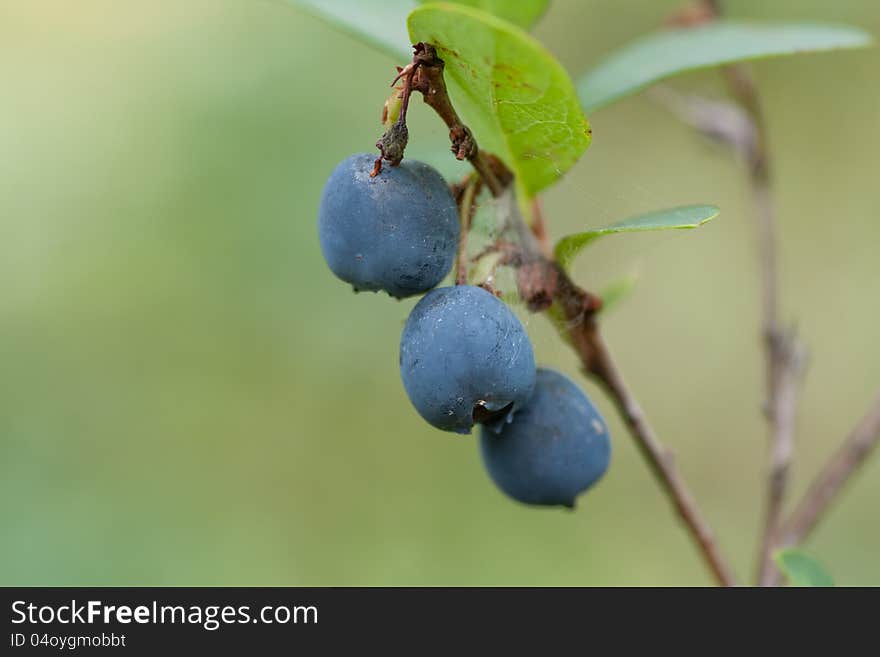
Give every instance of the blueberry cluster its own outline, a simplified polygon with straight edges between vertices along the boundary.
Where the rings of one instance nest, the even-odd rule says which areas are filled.
[[[456,204],[443,177],[427,164],[408,160],[395,167],[385,167],[372,177],[374,157],[366,153],[348,157],[333,171],[325,187],[319,208],[319,234],[323,254],[332,272],[358,290],[384,291],[397,298],[426,293],[413,309],[406,322],[400,343],[400,369],[403,385],[415,409],[428,423],[442,430],[468,434],[476,423],[481,425],[480,443],[484,464],[495,484],[510,497],[527,504],[573,506],[577,496],[596,482],[609,466],[610,446],[607,426],[592,402],[570,379],[555,371],[536,368],[533,349],[525,328],[505,303],[481,287],[466,285],[435,288],[451,270],[458,244],[459,224]]]

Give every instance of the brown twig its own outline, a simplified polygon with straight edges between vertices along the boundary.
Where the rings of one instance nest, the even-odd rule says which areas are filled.
[[[757,221],[761,294],[761,327],[765,353],[766,414],[769,425],[769,466],[764,528],[759,548],[757,581],[761,586],[770,584],[776,567],[772,555],[779,542],[788,478],[793,452],[798,385],[804,362],[804,351],[793,332],[782,329],[779,318],[778,251],[778,228],[774,203],[772,195],[765,126],[757,90],[747,68],[737,65],[725,69],[731,91],[753,122],[756,136],[748,162],[754,212]]]
[[[540,249],[543,255],[548,258],[552,258],[552,249],[541,202],[538,198],[535,198],[532,205],[532,215],[531,230],[536,239]]]
[[[764,347],[766,401],[765,412],[769,426],[769,469],[767,483],[764,528],[759,542],[757,580],[760,585],[769,585],[776,569],[772,556],[779,541],[790,468],[793,454],[798,385],[804,362],[804,352],[793,331],[784,331],[779,319],[778,248],[778,229],[773,198],[766,129],[759,93],[748,69],[743,65],[732,65],[723,69],[730,91],[751,123],[753,130],[741,132],[748,136],[748,142],[731,144],[745,157],[748,166],[754,215],[757,225],[761,290],[761,330]],[[721,12],[721,0],[704,0],[704,5],[716,18]]]
[[[575,284],[564,269],[536,249],[537,239],[524,243],[525,248],[514,257],[506,260],[517,264],[517,281],[520,295],[532,311],[549,310],[558,329],[578,355],[586,373],[599,381],[611,398],[631,432],[643,456],[690,534],[717,583],[723,586],[734,586],[736,582],[733,572],[722,555],[709,525],[703,518],[693,497],[677,469],[672,453],[661,444],[630,389],[626,384],[601,335],[595,316],[603,305],[600,298],[585,291]]]
[[[416,44],[414,59],[419,62],[411,87],[423,93],[425,102],[433,108],[449,127],[453,153],[460,159],[468,159],[493,195],[507,201],[504,205],[509,216],[506,223],[520,237],[517,244],[496,245],[503,253],[503,263],[516,266],[519,292],[532,311],[549,310],[561,332],[578,354],[586,372],[602,383],[622,415],[645,458],[689,532],[717,582],[725,586],[735,585],[734,575],[721,554],[713,535],[679,473],[671,453],[661,444],[631,392],[624,382],[600,334],[595,316],[601,306],[601,299],[583,290],[573,283],[565,271],[549,257],[549,243],[540,210],[537,206],[538,229],[533,232],[525,228],[516,203],[508,196],[512,175],[497,158],[482,153],[469,129],[461,122],[448,96],[443,76],[443,63],[429,44]]]
[[[413,61],[419,63],[413,82],[413,89],[420,91],[423,95],[424,100],[440,117],[449,129],[449,135],[452,146],[451,150],[459,160],[467,159],[478,173],[493,195],[498,197],[513,178],[498,160],[488,157],[481,152],[469,128],[461,121],[450,100],[443,75],[444,63],[438,56],[434,47],[429,44],[419,43],[414,46],[415,53]]]
[[[786,522],[783,518],[784,503],[793,451],[798,387],[805,360],[805,352],[793,333],[781,329],[778,310],[777,228],[772,197],[765,125],[757,89],[747,69],[739,64],[724,69],[729,87],[740,108],[698,98],[685,98],[668,90],[658,89],[653,96],[686,122],[710,137],[729,143],[748,163],[755,215],[757,220],[762,290],[761,314],[763,339],[765,347],[766,413],[770,426],[769,470],[764,528],[759,547],[758,584],[771,586],[780,585],[782,578],[771,557],[777,548],[801,543],[817,525],[833,500],[880,440],[880,397],[815,479],[805,495]],[[704,8],[713,19],[721,13],[720,0],[703,0]]]
[[[559,284],[556,299],[563,321],[561,325],[571,345],[578,354],[586,371],[603,384],[634,437],[646,461],[687,529],[718,584],[731,587],[737,583],[733,572],[722,555],[709,525],[702,517],[694,499],[677,469],[673,454],[661,444],[630,389],[623,379],[600,333],[594,316],[600,306],[598,299],[578,288],[557,265]]]
[[[593,349],[594,359],[600,365],[602,374],[599,378],[605,385],[631,430],[638,438],[637,443],[657,478],[661,482],[669,500],[675,508],[682,521],[693,536],[716,581],[723,586],[734,586],[736,582],[733,572],[722,556],[710,526],[702,517],[694,499],[677,469],[673,454],[661,444],[632,393],[623,380],[601,336],[596,332]]]
[[[880,441],[880,394],[878,394],[870,408],[840,447],[815,478],[802,499],[786,522],[781,532],[780,547],[800,544],[813,531],[829,509],[835,498],[854,475]],[[781,579],[777,571],[770,580],[770,584],[778,584]]]

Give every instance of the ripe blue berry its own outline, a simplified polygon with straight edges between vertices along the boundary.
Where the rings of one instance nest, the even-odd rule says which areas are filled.
[[[581,389],[567,377],[553,370],[538,369],[534,394],[512,422],[497,433],[482,430],[481,435],[481,450],[485,466],[496,485],[511,498],[527,504],[574,506],[575,498],[601,478],[609,465],[611,448],[607,426],[594,405]]]
[[[531,394],[535,381],[535,366],[533,349],[525,329],[506,304],[482,288],[462,285],[435,289],[426,295],[412,310],[402,334],[400,350],[400,369],[404,386],[414,407],[427,422],[443,430],[469,434],[474,422],[482,422],[496,430],[513,417],[513,413],[525,404]]]
[[[340,163],[330,176],[323,191],[319,209],[319,234],[322,251],[328,266],[341,279],[353,285],[356,290],[385,291],[392,296],[400,298],[422,293],[438,284],[450,270],[456,252],[459,233],[457,207],[446,182],[438,172],[424,163],[408,160],[395,167],[386,165],[376,177],[370,177],[375,157],[368,154],[355,154]]]

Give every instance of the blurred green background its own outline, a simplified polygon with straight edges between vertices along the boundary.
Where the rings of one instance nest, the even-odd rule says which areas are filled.
[[[0,584],[97,585],[708,584],[710,579],[607,401],[592,384],[580,379],[610,419],[615,449],[611,471],[574,511],[529,509],[503,498],[484,474],[474,439],[439,433],[421,422],[404,396],[397,369],[398,335],[412,302],[352,292],[325,269],[316,238],[316,209],[323,182],[335,163],[354,151],[371,150],[394,62],[277,0],[160,0],[151,2],[6,0],[0,3],[0,522]],[[642,279],[633,296],[606,319],[607,337],[660,436],[669,446],[742,577],[752,574],[765,456],[753,233],[744,173],[724,152],[698,138],[641,95],[593,115],[594,144],[577,167],[545,199],[555,236],[643,211],[688,203],[715,202],[723,211],[719,220],[695,232],[608,238],[579,259],[576,278],[592,289],[637,270]],[[784,315],[796,323],[812,354],[803,396],[792,494],[799,495],[818,466],[866,409],[880,382],[877,338],[880,315],[880,53],[877,49],[772,60],[753,66],[766,103],[781,217]],[[575,75],[614,47],[657,26],[678,1],[556,1],[535,31]],[[880,584],[880,457],[873,459],[807,546],[843,584]],[[880,35],[880,6],[867,0],[728,1],[731,16],[849,22]],[[527,317],[539,360],[577,375],[576,361],[542,317]],[[412,148],[431,154],[445,141],[444,131],[421,103],[413,105]],[[707,71],[674,82],[678,89],[723,93],[717,76]]]

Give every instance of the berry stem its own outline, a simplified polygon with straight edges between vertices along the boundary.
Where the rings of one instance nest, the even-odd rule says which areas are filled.
[[[483,153],[480,149],[470,129],[463,123],[455,110],[449,97],[443,74],[445,63],[438,57],[435,47],[429,44],[419,43],[414,45],[414,53],[413,63],[419,64],[413,77],[412,88],[422,93],[424,101],[435,111],[448,127],[452,151],[457,159],[469,161],[494,197],[500,196],[513,179],[512,174],[498,159]]]
[[[455,270],[455,285],[467,285],[468,275],[468,261],[467,252],[468,236],[470,231],[473,215],[476,209],[476,201],[481,185],[481,178],[469,177],[458,199],[460,228],[458,249],[456,257]]]

